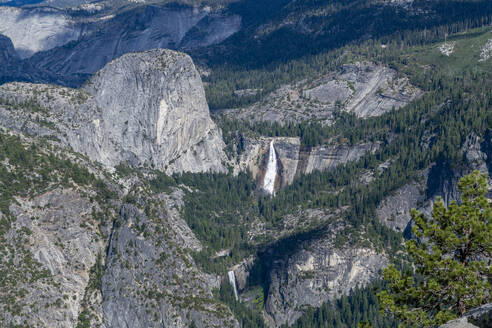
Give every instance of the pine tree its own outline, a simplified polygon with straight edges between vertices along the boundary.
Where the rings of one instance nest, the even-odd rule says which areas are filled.
[[[383,275],[389,286],[389,290],[378,294],[384,313],[395,315],[406,327],[434,327],[462,315],[470,309],[492,301],[490,278],[492,273],[490,265],[486,262],[492,254],[492,209],[490,200],[486,198],[487,188],[487,177],[475,171],[458,182],[461,193],[461,206],[453,201],[447,209],[441,199],[436,202],[430,219],[426,219],[423,214],[413,211],[412,216],[415,223],[413,231],[417,239],[406,242],[406,249],[414,263],[414,272],[400,272],[394,265],[384,270]]]

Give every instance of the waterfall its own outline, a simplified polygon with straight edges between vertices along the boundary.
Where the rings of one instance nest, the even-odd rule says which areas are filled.
[[[229,271],[228,273],[229,281],[233,288],[236,301],[238,300],[238,295],[236,286],[236,282],[235,275],[234,271]]]
[[[270,143],[269,154],[269,158],[267,166],[267,168],[264,179],[263,189],[267,192],[272,195],[274,195],[275,179],[276,179],[277,169],[277,159],[275,150],[274,145],[274,141],[273,139]]]

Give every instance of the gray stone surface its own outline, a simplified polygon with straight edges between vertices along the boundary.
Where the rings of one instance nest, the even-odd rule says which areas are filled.
[[[294,179],[304,174],[308,174],[317,170],[331,170],[340,165],[348,163],[357,160],[367,153],[372,152],[378,149],[378,144],[367,143],[363,143],[351,146],[347,145],[330,145],[310,148],[301,145],[299,138],[280,137],[276,137],[274,143],[274,147],[276,151],[278,160],[278,181],[276,184],[277,188],[284,187],[292,183]],[[245,151],[236,158],[232,159],[231,164],[234,168],[234,172],[237,173],[242,170],[248,170],[252,172],[253,176],[259,180],[261,185],[266,168],[266,159],[268,154],[270,142],[273,138],[246,138],[244,139]]]
[[[0,7],[0,33],[9,37],[13,42],[15,48],[21,58],[26,58],[31,56],[37,52],[48,50],[61,45],[78,38],[82,30],[82,25],[77,26],[71,17],[62,11],[51,8],[44,8],[26,9],[6,7]]]
[[[39,279],[31,278],[28,282],[21,278],[12,290],[0,292],[16,293],[20,292],[18,304],[20,311],[16,316],[3,308],[0,318],[0,325],[17,324],[21,325],[25,322],[30,326],[41,326],[57,328],[75,327],[89,279],[89,272],[96,260],[97,255],[104,252],[104,242],[99,235],[98,224],[92,216],[92,211],[100,207],[96,204],[92,204],[88,197],[74,190],[60,188],[42,194],[32,199],[24,199],[18,198],[18,203],[11,206],[10,210],[16,219],[14,225],[6,235],[10,245],[15,247],[17,240],[22,239],[27,231],[27,236],[22,248],[15,250],[17,263],[23,274],[27,276],[29,268],[20,265],[32,256],[32,264],[38,266],[30,270],[44,270],[48,272],[47,278]],[[2,301],[4,295],[0,295]]]
[[[343,228],[343,224],[337,223],[330,226],[324,234],[320,237],[306,241],[295,247],[299,249],[290,256],[278,259],[273,263],[269,276],[269,285],[266,303],[266,310],[273,320],[275,326],[280,326],[284,324],[293,324],[302,314],[301,308],[308,305],[318,307],[328,300],[333,300],[349,293],[351,289],[362,286],[373,280],[388,263],[386,255],[376,253],[373,249],[366,247],[352,247],[340,248],[336,246],[334,240],[338,232]]]
[[[83,37],[65,46],[57,47],[49,51],[37,53],[29,60],[36,66],[48,71],[58,73],[70,85],[79,84],[110,61],[130,52],[143,51],[156,48],[187,49],[207,46],[221,41],[238,31],[241,25],[241,18],[204,8],[178,7],[142,6],[116,15],[94,20],[84,26]],[[72,83],[72,79],[79,78],[78,83]]]
[[[377,217],[387,226],[401,232],[404,232],[410,222],[411,218],[410,214],[411,210],[421,207],[425,200],[425,187],[417,183],[411,183],[395,191],[392,195],[385,198],[377,208]]]
[[[466,167],[451,167],[447,161],[440,161],[431,165],[428,169],[422,171],[420,175],[417,179],[393,192],[390,196],[386,197],[379,205],[377,209],[377,216],[385,225],[398,231],[404,231],[408,226],[411,220],[410,211],[414,208],[427,215],[431,215],[433,203],[437,197],[441,197],[447,207],[451,201],[459,201],[461,197],[458,185],[459,179],[474,170],[478,170],[483,173],[489,173],[489,185],[492,185],[490,175],[490,168],[492,167],[491,144],[491,133],[486,133],[483,139],[473,134],[468,137],[461,150],[464,158],[467,164]]]
[[[458,319],[449,322],[445,324],[440,326],[439,328],[477,328],[476,326],[470,323],[468,323],[468,321],[466,317]]]
[[[0,84],[12,81],[28,81],[37,82],[56,81],[56,78],[48,73],[34,67],[30,64],[22,61],[15,49],[11,40],[7,36],[0,34]]]
[[[217,303],[212,297],[212,288],[220,285],[217,277],[200,272],[188,252],[189,247],[201,248],[197,239],[190,241],[190,235],[179,230],[186,226],[183,221],[177,226],[172,218],[177,215],[175,199],[179,202],[180,194],[178,191],[174,196],[157,195],[147,198],[139,198],[136,205],[126,204],[120,209],[121,220],[114,228],[109,242],[106,268],[102,280],[103,312],[106,325],[113,328],[189,327],[193,321],[197,327],[206,327],[221,326],[238,327],[229,309],[223,305]],[[149,208],[150,217],[137,207]]]
[[[0,326],[20,325],[34,327],[75,328],[80,322],[90,323],[90,327],[106,328],[189,327],[194,323],[198,327],[239,327],[229,308],[215,300],[211,291],[220,285],[219,276],[202,273],[189,253],[201,250],[202,246],[180,215],[183,193],[180,189],[171,190],[168,194],[155,194],[136,176],[121,179],[116,183],[104,179],[103,184],[116,194],[109,201],[98,195],[99,185],[84,184],[76,185],[69,179],[64,188],[55,180],[44,187],[29,191],[29,197],[15,196],[11,203],[9,217],[0,210],[0,274],[2,281],[0,292]],[[78,155],[51,145],[36,143],[36,147],[57,156],[74,160],[98,176],[108,176],[103,167],[89,162]],[[42,174],[58,174],[57,168],[53,167],[51,173],[41,172],[34,166],[30,178],[34,179]],[[2,169],[14,170],[14,166],[3,160],[0,164]],[[131,196],[123,197],[129,191]],[[22,139],[28,143],[33,141]]]
[[[6,63],[9,61],[19,59],[19,57],[10,39],[4,35],[0,34],[0,62],[2,63]]]
[[[92,78],[83,89],[77,90],[51,86],[14,83],[0,86],[0,97],[4,102],[19,103],[34,102],[46,110],[39,110],[35,113],[27,113],[22,110],[13,111],[0,107],[0,125],[23,132],[27,130],[32,134],[55,136],[74,150],[111,168],[122,162],[132,165],[153,167],[170,173],[183,172],[223,171],[225,156],[222,149],[224,145],[218,130],[210,117],[201,80],[189,56],[168,50],[153,50],[147,52],[128,54],[109,64]]]
[[[266,97],[262,101],[245,108],[230,109],[221,111],[221,115],[253,121],[272,121],[282,123],[316,119],[331,125],[333,118],[333,112],[338,109],[353,113],[360,117],[378,116],[394,108],[397,109],[405,105],[414,99],[422,95],[422,91],[411,85],[407,77],[398,77],[395,70],[372,63],[358,63],[342,65],[337,71],[310,81],[300,81],[295,84],[283,86]]]

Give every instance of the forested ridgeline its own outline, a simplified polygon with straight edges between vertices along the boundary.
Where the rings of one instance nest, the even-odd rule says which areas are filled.
[[[406,4],[393,5],[385,1],[365,0],[361,1],[349,0],[296,1],[278,0],[272,1],[267,4],[248,0],[232,5],[234,11],[243,17],[243,29],[221,44],[206,50],[196,56],[213,66],[227,65],[232,67],[252,69],[283,63],[309,55],[314,55],[363,40],[389,37],[395,39],[394,34],[408,34],[414,31],[431,30],[423,39],[428,40],[434,36],[432,31],[436,29],[450,33],[481,26],[490,23],[492,12],[492,4],[488,1],[453,1],[443,0],[431,1],[421,0]],[[408,42],[417,41],[409,38]],[[444,38],[444,33],[439,38]]]
[[[390,317],[384,317],[380,312],[380,304],[376,295],[377,291],[383,288],[382,282],[375,282],[364,288],[357,289],[347,296],[343,296],[334,302],[328,302],[316,309],[310,308],[290,327],[297,328],[313,328],[317,327],[330,328],[348,328],[357,327],[361,324],[368,323],[374,328],[394,328],[398,327],[397,321]],[[287,328],[287,326],[282,327]]]
[[[295,83],[304,79],[313,80],[323,75],[335,72],[342,64],[362,60],[366,60],[392,67],[400,55],[418,47],[428,46],[446,40],[453,41],[453,34],[457,38],[461,38],[463,33],[470,33],[468,37],[474,33],[481,33],[489,31],[489,29],[469,31],[478,28],[490,26],[492,19],[492,13],[487,9],[475,18],[468,18],[466,12],[459,13],[464,16],[447,24],[431,25],[418,25],[413,28],[395,29],[389,34],[383,36],[346,43],[332,49],[327,49],[311,54],[307,51],[297,58],[281,60],[258,67],[246,67],[239,62],[238,64],[229,63],[218,65],[211,65],[211,74],[203,75],[207,96],[211,110],[246,106],[259,101],[282,85]],[[253,90],[246,94],[238,94],[236,90]],[[282,46],[276,46],[284,52],[289,52]]]
[[[329,172],[314,172],[296,179],[293,184],[278,192],[275,198],[264,197],[256,192],[257,188],[248,174],[241,174],[237,177],[223,174],[184,174],[173,179],[200,191],[187,194],[183,215],[199,238],[209,246],[204,253],[204,260],[221,249],[232,249],[230,257],[220,258],[207,262],[206,266],[214,266],[215,261],[233,263],[249,252],[245,241],[249,223],[258,218],[270,227],[281,225],[284,216],[300,208],[338,208],[348,205],[347,220],[356,227],[364,226],[374,240],[393,240],[393,244],[399,244],[391,232],[381,228],[375,218],[375,209],[381,200],[393,191],[417,177],[419,172],[437,162],[448,163],[452,166],[466,168],[468,164],[463,157],[462,147],[472,133],[481,136],[492,127],[492,93],[489,72],[481,70],[470,71],[461,69],[460,74],[450,74],[445,66],[427,70],[417,70],[420,58],[405,49],[398,57],[401,62],[394,62],[411,73],[411,78],[419,84],[425,92],[424,96],[401,109],[391,111],[379,117],[360,119],[344,114],[333,126],[321,127],[315,124],[310,130],[313,134],[312,139],[319,140],[334,136],[352,143],[367,141],[381,141],[381,147],[376,153],[367,155],[357,162],[348,164]],[[307,126],[302,124],[285,126],[261,124],[257,125],[246,123],[224,121],[225,137],[235,130],[268,135],[298,135]],[[366,170],[373,172],[375,179],[368,185],[359,184],[358,177]],[[388,161],[392,164],[383,171],[378,169],[381,164]],[[418,47],[411,50],[418,54]],[[229,142],[235,142],[235,138],[230,138]]]
[[[458,42],[463,42],[463,50],[457,50],[458,58],[437,57],[435,46],[416,46],[392,51],[390,56],[383,56],[392,67],[405,72],[413,82],[425,91],[423,96],[403,108],[386,113],[379,117],[359,119],[352,115],[340,112],[334,125],[325,127],[315,122],[285,125],[264,123],[258,124],[222,119],[218,121],[223,130],[225,139],[229,146],[238,146],[242,136],[300,136],[306,146],[312,146],[330,141],[352,144],[367,141],[379,141],[381,148],[373,154],[367,154],[359,161],[341,166],[330,172],[320,171],[303,176],[271,198],[261,194],[249,173],[242,173],[235,177],[230,174],[184,174],[164,179],[163,186],[183,184],[191,187],[192,192],[186,192],[183,216],[197,236],[206,246],[202,252],[194,254],[195,259],[207,271],[223,273],[230,267],[246,257],[271,244],[273,240],[257,240],[252,243],[247,233],[256,219],[264,223],[267,229],[279,229],[286,215],[310,208],[336,209],[348,206],[342,215],[348,227],[340,236],[342,244],[370,241],[374,246],[391,254],[401,249],[401,235],[385,227],[377,220],[375,210],[380,202],[398,188],[418,178],[421,172],[435,163],[466,171],[471,166],[463,156],[464,146],[471,135],[483,136],[492,129],[492,97],[490,67],[478,63],[476,56],[463,57],[471,47],[469,43],[487,37],[485,30],[475,30],[468,34],[451,37]],[[358,299],[363,311],[356,311],[355,302],[328,304],[319,309],[308,310],[296,325],[300,327],[352,327],[355,322],[370,321],[374,327],[392,327],[395,323],[377,316],[373,292],[367,288]],[[256,322],[258,308],[248,310],[248,304],[238,304],[235,309],[245,321]],[[259,277],[250,281],[248,288],[263,284],[269,266],[260,264]],[[369,48],[358,48],[358,59],[375,58],[382,50],[372,53]],[[375,178],[367,185],[360,183],[359,177],[368,170]],[[299,231],[289,238],[291,245],[306,232]],[[226,256],[217,257],[216,253],[222,250],[231,250]],[[309,227],[314,231],[324,229],[322,225]]]

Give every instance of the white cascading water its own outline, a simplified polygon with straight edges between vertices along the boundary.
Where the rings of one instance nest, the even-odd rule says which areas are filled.
[[[266,192],[272,195],[274,195],[275,179],[276,179],[277,169],[277,160],[276,153],[274,147],[274,141],[273,139],[270,143],[269,156],[268,165],[267,163],[267,168],[264,179],[263,188]]]
[[[235,275],[234,271],[229,271],[228,273],[229,281],[233,288],[236,301],[238,300],[238,295],[236,286],[236,282]]]

